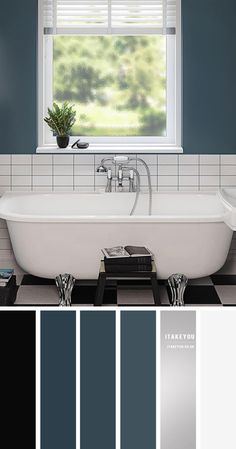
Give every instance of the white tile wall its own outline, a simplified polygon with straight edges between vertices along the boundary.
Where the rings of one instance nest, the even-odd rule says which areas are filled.
[[[76,189],[88,187],[89,191],[103,188],[106,183],[106,175],[96,174],[96,168],[103,157],[113,156],[105,154],[99,155],[64,155],[0,155],[0,194],[7,190],[23,190],[25,189],[34,191],[40,189],[46,190],[65,189],[71,190],[71,188]],[[154,190],[163,191],[164,186],[168,192],[171,188],[174,190],[192,190],[190,191],[217,190],[219,187],[236,186],[236,155],[133,155],[132,157],[142,157],[149,166]],[[134,163],[140,173],[144,188],[147,184],[145,168],[138,162]],[[114,172],[117,166],[114,166]]]
[[[67,155],[0,155],[0,194],[7,190],[18,191],[70,191],[77,190],[81,192],[103,190],[106,184],[106,175],[96,174],[96,168],[103,157],[108,157],[113,155]],[[131,157],[142,157],[150,168],[153,190],[162,192],[175,191],[215,191],[220,187],[236,187],[236,155],[140,155]],[[14,259],[5,222],[0,219],[0,266],[11,260],[10,266],[17,266]],[[148,182],[144,168],[138,161],[133,165],[138,168],[141,176],[141,187],[146,191]],[[235,237],[230,255],[230,260],[234,260],[236,273],[236,239]]]

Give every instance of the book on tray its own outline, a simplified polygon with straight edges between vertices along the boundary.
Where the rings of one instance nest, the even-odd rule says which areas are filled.
[[[146,247],[134,246],[119,246],[111,248],[104,248],[102,251],[104,255],[104,260],[105,268],[107,272],[120,272],[125,271],[129,272],[146,271],[152,271],[152,254]]]
[[[13,269],[8,269],[9,268],[5,269],[0,269],[0,287],[5,287],[8,283],[11,278],[12,278],[14,271]]]

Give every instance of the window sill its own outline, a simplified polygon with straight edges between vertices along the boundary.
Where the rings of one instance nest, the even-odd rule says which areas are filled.
[[[36,152],[38,154],[106,154],[104,153],[112,154],[110,153],[121,154],[133,153],[135,154],[139,153],[146,154],[157,154],[161,153],[168,154],[179,154],[183,153],[183,148],[179,146],[169,145],[159,146],[151,144],[135,144],[131,145],[111,144],[92,144],[86,149],[73,149],[70,147],[63,149],[58,148],[57,146],[52,144],[53,145],[46,145],[42,147],[37,147]]]

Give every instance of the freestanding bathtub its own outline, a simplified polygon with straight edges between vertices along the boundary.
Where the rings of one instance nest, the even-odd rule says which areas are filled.
[[[79,279],[97,279],[101,256],[101,248],[119,245],[145,245],[153,252],[159,277],[165,279],[174,273],[183,273],[189,278],[196,278],[210,275],[220,269],[226,261],[233,233],[229,221],[230,205],[220,194],[206,193],[157,193],[153,195],[153,208],[151,217],[147,215],[148,198],[146,194],[141,194],[135,216],[129,216],[134,200],[134,193],[14,193],[4,193],[0,201],[0,217],[6,220],[16,260],[23,270],[36,276],[54,278],[60,274],[68,273]]]

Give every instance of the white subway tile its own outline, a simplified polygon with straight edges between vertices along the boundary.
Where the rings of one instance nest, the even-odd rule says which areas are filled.
[[[203,192],[216,192],[218,191],[218,187],[216,186],[200,186],[200,191]]]
[[[4,194],[5,192],[10,191],[11,191],[11,186],[10,185],[6,186],[1,186],[0,184],[0,196]]]
[[[0,175],[6,175],[4,176],[10,175],[11,169],[10,165],[0,165]]]
[[[0,155],[0,164],[10,164],[11,162],[11,156],[9,155]]]
[[[9,186],[10,184],[10,176],[0,176],[0,186]]]
[[[95,164],[96,166],[99,165],[102,160],[103,159],[108,158],[110,159],[114,159],[112,158],[116,155],[112,154],[98,154],[100,155],[95,155]],[[107,163],[108,166],[110,164],[111,166],[111,162]]]
[[[139,158],[143,159],[146,164],[149,165],[157,165],[157,155],[146,155],[148,156],[141,154],[137,154],[137,158]],[[139,161],[137,161],[138,166],[143,164]]]
[[[159,176],[158,179],[158,186],[177,186],[178,184],[178,177],[176,176]]]
[[[59,186],[73,186],[73,177],[71,176],[54,176],[53,181],[54,187]]]
[[[26,176],[21,176],[16,175],[12,176],[12,186],[31,186],[31,176],[25,175]]]
[[[33,174],[34,176],[41,175],[47,176],[52,175],[52,165],[34,165],[33,168]]]
[[[91,176],[94,175],[94,165],[75,165],[74,167],[74,171],[75,175],[80,175],[84,176],[89,175]]]
[[[148,165],[149,170],[151,175],[153,176],[157,176],[157,165]],[[139,165],[138,164],[137,169],[140,175],[147,175],[147,172],[145,166],[141,165]],[[132,168],[132,164],[131,167],[129,168]],[[134,168],[136,168],[135,166]],[[126,173],[127,175],[127,172]]]
[[[184,192],[197,192],[199,191],[198,186],[194,185],[196,186],[181,186],[179,187],[179,191]]]
[[[52,192],[52,185],[50,186],[46,186],[34,185],[33,187],[33,191],[38,192],[50,192],[48,193]]]
[[[141,176],[140,179],[141,188],[143,186],[147,186],[148,184],[148,177],[146,176]],[[152,186],[156,186],[157,184],[157,177],[155,176],[151,176],[151,184]],[[127,185],[129,185],[129,181],[127,179]]]
[[[53,163],[56,165],[73,164],[73,155],[53,155]]]
[[[158,186],[158,191],[163,193],[168,192],[175,192],[179,189],[178,188],[177,186]]]
[[[26,164],[24,165],[12,165],[12,175],[26,175],[30,176],[31,174],[31,165]]]
[[[179,186],[198,186],[198,176],[180,176],[179,179]]]
[[[178,155],[158,155],[158,164],[163,165],[173,165],[178,164]]]
[[[221,186],[230,186],[235,187],[236,185],[236,176],[221,176]]]
[[[0,239],[9,239],[9,234],[7,229],[6,226],[4,228],[0,227]]]
[[[236,154],[230,155],[226,155],[222,154],[221,157],[221,164],[232,164],[236,165]]]
[[[220,156],[218,155],[200,155],[200,164],[213,165],[218,165],[220,161]]]
[[[179,173],[180,177],[182,175],[192,176],[194,175],[196,176],[198,175],[198,171],[199,167],[198,165],[179,165]]]
[[[30,155],[14,155],[13,153],[12,158],[12,164],[31,164],[32,160],[32,156]]]
[[[223,175],[230,176],[228,175],[232,176],[235,176],[236,178],[236,165],[222,165],[221,168],[221,173],[222,177]]]
[[[67,175],[68,176],[73,176],[73,165],[54,165],[53,170],[55,176]]]
[[[84,165],[94,165],[95,161],[95,156],[93,155],[75,155],[74,158],[74,162],[75,164]]]
[[[77,186],[76,189],[76,191],[83,193],[91,193],[95,191],[95,190],[94,186]],[[98,191],[100,191],[99,188]]]
[[[14,257],[12,249],[8,249],[4,250],[1,250],[0,253],[0,260],[3,261],[3,258],[6,258],[8,263],[7,264],[9,267],[9,258],[12,259]]]
[[[27,191],[27,192],[32,190],[31,185],[24,185],[20,186],[12,186],[12,189],[11,190],[15,192],[23,192]]]
[[[219,186],[219,176],[200,176],[200,186]]]
[[[54,189],[55,192],[72,192],[73,190],[73,186],[55,186]]]
[[[52,163],[52,155],[42,155],[36,154],[38,155],[33,155],[33,164],[36,165],[51,165]]]
[[[216,175],[214,176],[219,175],[219,171],[220,167],[219,165],[200,165],[200,175]]]
[[[75,176],[75,186],[92,186],[90,187],[94,186],[94,176]],[[98,184],[96,185],[102,185],[100,184],[96,183]],[[104,182],[104,179],[103,180]]]
[[[8,238],[0,238],[0,250],[10,250],[12,247],[10,241],[10,239]]]
[[[5,220],[1,219],[0,220],[0,229],[2,230],[3,229],[7,229],[7,225]]]
[[[33,175],[33,187],[38,186],[52,186],[52,176],[39,176],[35,175],[34,177]]]
[[[186,155],[179,155],[179,163],[182,165],[188,164],[191,165],[198,164],[198,159],[199,161],[198,155],[188,155],[184,154]]]
[[[158,174],[159,176],[163,175],[167,175],[171,176],[173,175],[177,176],[178,172],[178,166],[176,165],[158,165]]]

